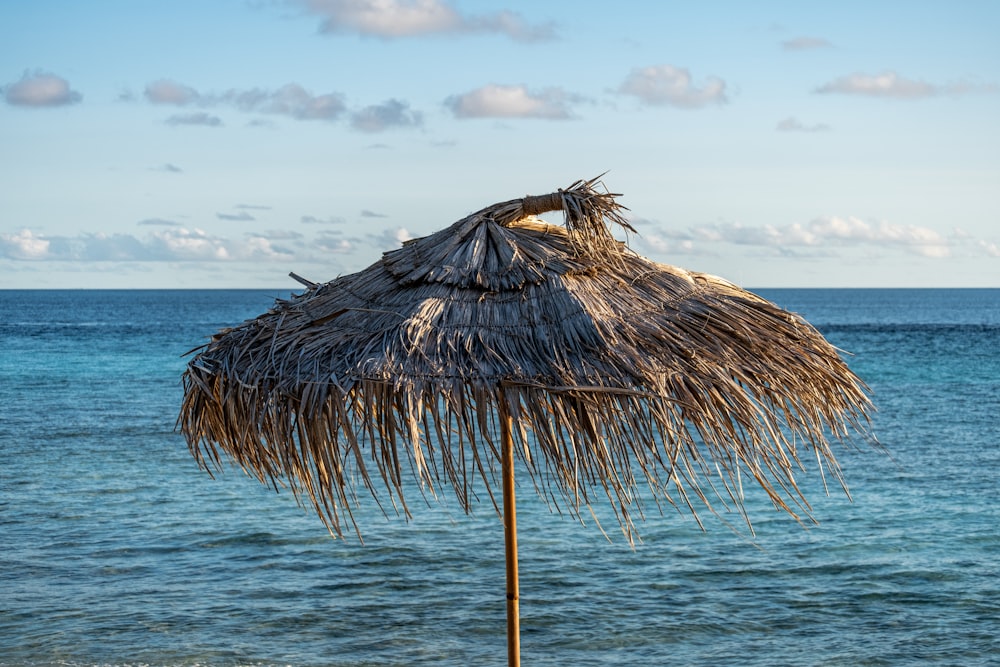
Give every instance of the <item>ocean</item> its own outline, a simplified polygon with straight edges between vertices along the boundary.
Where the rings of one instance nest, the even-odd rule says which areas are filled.
[[[256,315],[288,291],[0,291],[0,666],[304,666],[505,665],[503,530],[488,501],[466,517],[450,497],[413,507],[413,520],[385,516],[370,502],[356,514],[364,539],[333,540],[315,515],[297,506],[291,494],[266,487],[230,467],[213,479],[197,467],[175,425],[187,352],[216,331]],[[800,525],[747,489],[753,536],[736,515],[703,515],[704,531],[687,514],[654,513],[638,526],[643,541],[631,549],[613,522],[605,530],[550,512],[527,483],[518,489],[522,652],[524,665],[818,665],[1000,665],[1000,290],[780,290],[756,291],[805,317],[846,354],[851,368],[870,385],[875,403],[874,430],[886,450],[837,448],[852,499],[835,487],[827,495],[815,470],[801,476],[817,524]]]

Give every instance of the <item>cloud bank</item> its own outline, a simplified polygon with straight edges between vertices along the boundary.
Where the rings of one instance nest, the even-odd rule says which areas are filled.
[[[775,225],[749,226],[738,223],[721,223],[690,228],[686,230],[660,230],[646,235],[645,243],[654,249],[670,248],[672,252],[685,251],[696,254],[704,251],[705,244],[730,244],[782,250],[808,250],[813,253],[834,254],[839,250],[864,247],[881,250],[892,249],[926,258],[939,259],[953,256],[960,250],[966,254],[989,255],[991,243],[975,239],[957,228],[948,236],[930,228],[911,225],[902,225],[885,221],[872,222],[853,216],[825,216],[816,218],[806,223],[797,223],[781,226]]]
[[[168,221],[147,220],[140,223],[153,225],[164,224],[171,226],[161,231],[155,231],[141,239],[129,234],[83,234],[76,236],[42,235],[27,229],[11,234],[0,234],[0,257],[17,260],[40,261],[255,261],[293,258],[291,253],[277,250],[267,238],[256,235],[240,240],[231,240],[211,235],[202,230],[175,226]]]
[[[70,236],[44,234],[28,229],[0,235],[0,259],[33,262],[55,261],[82,262],[159,262],[163,261],[220,262],[268,262],[273,261],[303,263],[322,261],[325,253],[354,253],[360,245],[372,246],[377,252],[395,248],[414,236],[403,227],[376,228],[359,238],[348,238],[339,229],[323,229],[313,236],[308,237],[300,232],[291,230],[252,231],[235,238],[217,236],[197,228],[187,228],[171,220],[150,218],[136,224],[154,229],[143,237],[122,233],[86,233]]]

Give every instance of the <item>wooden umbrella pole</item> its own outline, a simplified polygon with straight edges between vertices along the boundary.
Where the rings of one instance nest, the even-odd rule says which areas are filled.
[[[516,519],[516,506],[514,482],[512,419],[502,399],[500,413],[501,432],[503,491],[503,511],[505,543],[507,632],[508,667],[520,667],[519,589]]]

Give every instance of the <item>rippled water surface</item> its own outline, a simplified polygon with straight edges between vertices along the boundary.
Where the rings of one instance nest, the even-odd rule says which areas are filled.
[[[230,469],[214,480],[196,467],[175,427],[185,353],[220,328],[256,315],[283,294],[252,291],[0,292],[0,665],[505,665],[503,528],[487,501],[469,518],[447,500],[413,507],[415,520],[387,519],[369,502],[358,516],[365,542],[332,540],[316,517],[299,508],[291,498]],[[549,513],[526,484],[518,497],[523,658],[525,665],[1000,665],[1000,480],[1000,352],[1000,290],[764,290],[761,294],[805,316],[849,356],[849,364],[872,387],[878,410],[874,427],[892,457],[869,450],[839,452],[854,502],[834,488],[827,497],[816,474],[802,479],[819,524],[805,530],[751,493],[752,539],[737,516],[705,517],[705,532],[686,515],[654,513],[639,527],[644,541],[632,551],[610,522],[607,541],[596,527]]]

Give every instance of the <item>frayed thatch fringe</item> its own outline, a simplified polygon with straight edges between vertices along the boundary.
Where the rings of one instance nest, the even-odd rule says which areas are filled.
[[[843,483],[829,440],[869,433],[869,401],[864,384],[850,371],[835,349],[805,320],[719,278],[653,262],[637,255],[610,233],[609,222],[631,230],[616,199],[595,178],[542,197],[527,197],[490,206],[430,236],[410,241],[361,272],[321,284],[299,279],[308,289],[253,320],[219,333],[187,366],[179,427],[202,466],[218,466],[225,455],[263,482],[287,484],[300,500],[308,500],[335,535],[356,527],[351,514],[359,488],[367,487],[383,507],[409,515],[405,480],[413,473],[426,490],[450,485],[466,512],[479,499],[496,500],[501,406],[512,418],[518,455],[540,494],[556,507],[576,513],[605,496],[630,541],[645,498],[694,511],[718,496],[742,510],[742,477],[755,478],[776,506],[797,516],[810,511],[793,478],[806,451]],[[552,209],[564,211],[566,226],[550,225],[533,216]]]

